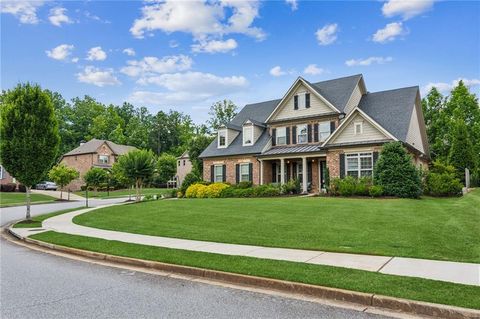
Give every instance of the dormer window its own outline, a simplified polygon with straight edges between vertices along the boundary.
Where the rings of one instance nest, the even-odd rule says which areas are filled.
[[[355,135],[359,135],[363,133],[363,123],[361,122],[355,122],[354,125],[354,133]]]
[[[298,144],[302,144],[307,143],[307,133],[308,131],[306,123],[301,125],[297,125],[297,142]]]
[[[253,145],[253,126],[249,125],[250,126],[244,126],[243,129],[243,146]]]
[[[227,147],[227,130],[219,130],[218,133],[218,148],[223,148]]]

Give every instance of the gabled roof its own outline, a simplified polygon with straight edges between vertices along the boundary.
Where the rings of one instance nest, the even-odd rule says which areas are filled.
[[[189,157],[188,150],[187,150],[180,156],[176,158],[178,159],[188,159]]]
[[[100,146],[105,143],[112,151],[116,155],[122,155],[136,149],[135,147],[126,145],[117,144],[111,141],[95,139],[91,139],[91,140],[83,144],[71,151],[64,154],[63,156],[68,156],[79,155],[84,154],[95,153]]]
[[[335,79],[312,83],[311,85],[318,93],[324,97],[338,109],[343,112],[350,97],[355,87],[362,77],[362,74],[358,74],[350,76]]]
[[[256,121],[260,123],[265,123],[266,120],[281,100],[277,99],[278,100],[272,100],[258,103],[250,104],[246,105],[235,117],[230,123],[241,127],[245,121],[250,120]]]
[[[243,140],[242,133],[238,134],[236,138],[232,141],[228,147],[224,148],[217,148],[217,142],[218,137],[214,139],[210,145],[203,151],[199,157],[202,158],[212,157],[229,156],[244,154],[260,154],[269,141],[270,139],[269,132],[265,129],[257,140],[253,145],[249,146],[243,146]]]

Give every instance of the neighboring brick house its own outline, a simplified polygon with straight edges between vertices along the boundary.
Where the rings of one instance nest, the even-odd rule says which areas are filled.
[[[188,151],[185,151],[181,156],[177,158],[177,165],[176,174],[175,178],[176,178],[177,187],[180,187],[186,175],[192,171],[192,164],[189,157]]]
[[[73,191],[80,190],[81,186],[84,185],[83,177],[88,170],[93,167],[98,167],[107,169],[112,167],[113,163],[116,161],[118,156],[125,154],[132,150],[137,149],[132,146],[122,145],[106,140],[93,139],[83,144],[62,156],[60,162],[68,166],[76,169],[80,173],[80,177],[69,184],[64,188]]]
[[[1,164],[0,167],[0,184],[17,184],[17,183],[16,179],[7,172]]]
[[[429,153],[420,95],[418,86],[371,93],[367,91],[362,74],[360,74],[316,83],[311,83],[300,77],[293,84],[281,99],[246,105],[232,121],[218,130],[217,137],[200,155],[204,162],[203,179],[210,181],[222,181],[232,183],[243,181],[251,181],[255,184],[264,184],[274,182],[282,184],[291,179],[300,179],[303,191],[317,192],[325,188],[325,174],[327,166],[331,177],[357,176],[372,176],[373,168],[383,144],[392,141],[401,141],[412,155],[413,160],[417,166],[429,165]]]

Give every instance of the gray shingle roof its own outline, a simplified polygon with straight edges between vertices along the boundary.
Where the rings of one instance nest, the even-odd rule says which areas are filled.
[[[319,145],[302,145],[298,146],[292,146],[278,147],[272,148],[263,153],[262,152],[262,156],[267,155],[288,154],[299,153],[306,153],[317,152],[321,150]]]
[[[250,146],[243,146],[242,132],[236,137],[233,141],[227,148],[217,148],[217,138],[215,138],[209,146],[201,153],[200,158],[212,157],[225,156],[245,154],[260,154],[267,143],[269,142],[270,138],[268,131],[265,129],[254,145]]]
[[[362,110],[385,129],[398,139],[402,141],[406,141],[408,131],[411,117],[415,103],[417,94],[419,91],[418,85],[414,87],[410,87],[391,90],[365,94],[360,100],[359,107]]]
[[[136,149],[135,147],[126,145],[117,144],[113,142],[106,140],[91,139],[91,140],[78,147],[71,151],[63,155],[64,156],[79,155],[84,154],[95,153],[98,148],[104,143],[108,145],[115,155],[122,155]]]
[[[354,75],[320,82],[314,83],[309,83],[317,92],[325,98],[331,103],[338,109],[343,112],[350,97],[355,87],[362,76],[361,74]]]

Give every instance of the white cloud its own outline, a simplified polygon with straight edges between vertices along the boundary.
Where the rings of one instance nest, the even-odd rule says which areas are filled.
[[[402,16],[404,20],[409,19],[426,11],[430,10],[433,6],[435,0],[390,0],[383,4],[382,12],[385,17]]]
[[[351,59],[344,62],[348,66],[369,66],[372,64],[384,64],[388,62],[390,62],[394,59],[391,57],[368,57],[370,58],[362,59]]]
[[[132,48],[127,48],[122,51],[122,52],[128,55],[129,56],[135,56],[136,54],[135,50]]]
[[[217,53],[225,53],[229,51],[234,50],[238,46],[237,42],[233,39],[229,39],[224,41],[220,40],[214,40],[206,41],[200,40],[198,44],[193,44],[191,47],[193,52]]]
[[[86,66],[83,71],[77,74],[77,78],[79,82],[91,84],[102,87],[109,85],[118,85],[122,83],[115,77],[113,73],[113,69],[103,69],[97,68],[93,66]]]
[[[66,58],[70,56],[74,47],[73,45],[63,44],[62,44],[50,50],[45,51],[48,57],[49,57],[56,60],[66,60]]]
[[[40,21],[37,16],[37,9],[44,4],[44,1],[1,1],[0,5],[0,9],[1,13],[6,13],[14,15],[18,20],[19,18],[20,23],[27,24],[36,24]]]
[[[296,11],[298,8],[298,4],[297,0],[285,0],[288,5],[290,5],[292,11]]]
[[[319,45],[328,45],[334,43],[337,38],[338,25],[336,24],[327,24],[322,28],[317,30],[316,35]]]
[[[76,63],[80,60],[79,59],[78,57],[75,57],[71,59],[71,62]]]
[[[394,40],[399,36],[406,34],[406,32],[403,28],[403,26],[402,22],[395,22],[387,24],[383,29],[376,30],[378,31],[373,35],[372,40],[375,42],[384,43],[389,42]]]
[[[67,9],[60,7],[55,7],[50,10],[50,14],[48,18],[51,23],[56,26],[60,27],[62,23],[69,24],[74,22],[66,15]]]
[[[121,72],[129,76],[134,77],[140,77],[138,76],[146,77],[157,74],[169,73],[188,70],[190,69],[193,63],[192,59],[190,57],[183,55],[179,55],[175,56],[166,56],[160,59],[156,57],[145,57],[141,60],[135,60],[127,61],[127,66],[121,68]]]
[[[286,74],[286,72],[282,70],[280,66],[276,66],[272,68],[271,68],[269,72],[272,76],[278,77]]]
[[[100,46],[99,46],[91,48],[88,52],[87,57],[86,59],[90,61],[102,61],[106,59],[107,57],[107,55],[105,51],[104,52]]]
[[[143,38],[146,32],[152,32],[156,30],[160,30],[168,33],[177,32],[184,32],[193,34],[195,38],[202,38],[208,35],[222,36],[231,33],[236,33],[245,34],[261,40],[265,37],[265,33],[261,29],[251,26],[254,20],[258,15],[259,6],[258,1],[247,1],[223,0],[219,2],[195,1],[183,1],[167,0],[163,2],[153,1],[148,2],[142,9],[142,17],[135,20],[130,30],[133,36],[139,38]],[[226,16],[230,13],[229,17]]]
[[[449,94],[452,89],[456,86],[457,86],[460,80],[462,80],[465,85],[465,86],[469,87],[480,86],[480,79],[472,78],[474,79],[459,78],[455,80],[454,80],[449,83],[443,82],[439,82],[433,83],[431,82],[422,87],[422,94],[427,94],[430,90],[432,87],[436,87],[441,93],[445,94]]]
[[[323,69],[316,66],[318,65],[314,64],[309,64],[304,70],[304,74],[314,75],[318,75],[323,73],[326,71]]]
[[[111,22],[109,20],[105,20],[96,15],[93,14],[88,11],[85,11],[84,14],[86,18],[96,21],[106,24],[110,24]]]

